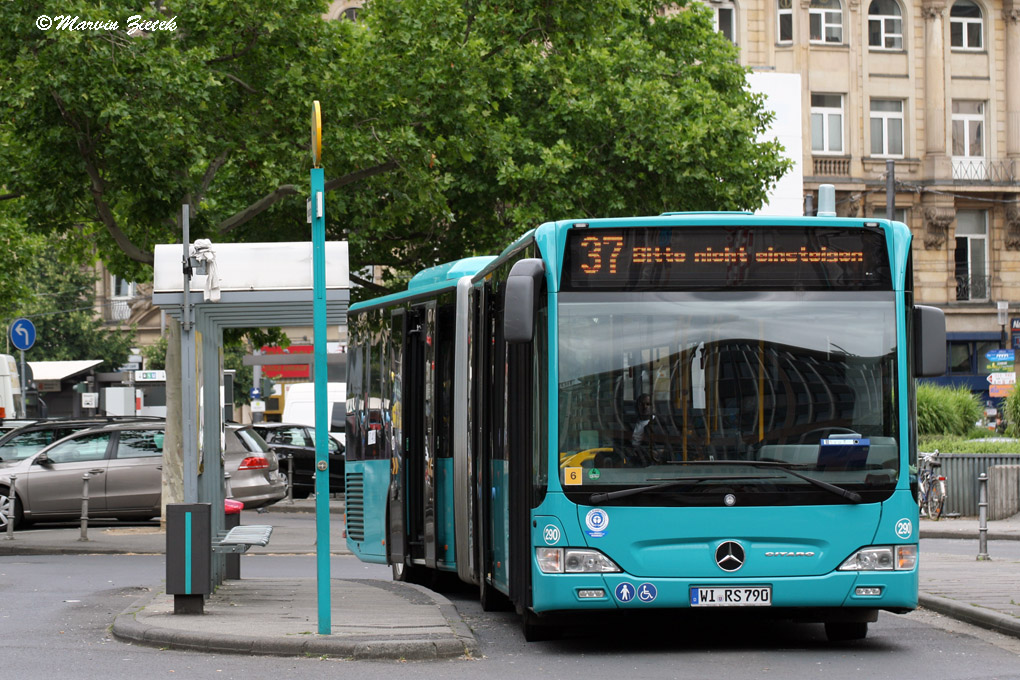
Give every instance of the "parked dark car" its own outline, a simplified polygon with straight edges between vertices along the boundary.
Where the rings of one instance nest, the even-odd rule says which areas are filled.
[[[293,456],[294,466],[293,494],[295,498],[305,498],[314,492],[315,452],[315,432],[314,428],[296,424],[280,423],[259,423],[252,426],[281,458],[281,470],[286,474],[287,466],[284,456]],[[330,479],[329,484],[330,494],[344,493],[345,447],[330,434],[327,440]]]

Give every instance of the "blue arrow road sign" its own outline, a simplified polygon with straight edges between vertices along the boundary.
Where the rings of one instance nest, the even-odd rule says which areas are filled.
[[[36,330],[34,325],[28,318],[19,318],[11,324],[9,332],[11,341],[15,348],[21,350],[28,350],[34,345],[36,338]]]

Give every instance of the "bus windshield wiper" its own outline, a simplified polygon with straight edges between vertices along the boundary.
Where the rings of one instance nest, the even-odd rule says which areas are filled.
[[[793,468],[793,464],[778,461],[709,460],[711,461],[672,461],[671,464],[685,465],[689,464],[700,465],[742,465],[761,468],[779,469],[789,474],[856,504],[863,501],[861,495],[857,493],[804,474]]]
[[[791,464],[775,461],[673,461],[672,464],[728,465],[742,465],[760,468],[774,468],[803,480],[822,489],[856,504],[862,502],[863,498],[857,493],[804,474],[792,468]],[[598,505],[607,501],[653,491],[658,491],[690,483],[696,484],[705,481],[732,481],[749,479],[748,475],[713,475],[663,480],[656,484],[630,488],[609,492],[593,493],[589,499],[589,504]]]
[[[730,481],[747,479],[747,475],[714,475],[710,476],[689,477],[661,480],[655,484],[638,487],[633,487],[616,491],[596,493],[592,494],[589,500],[589,504],[598,505],[606,501],[652,491],[662,490],[690,483],[696,484],[705,481]]]

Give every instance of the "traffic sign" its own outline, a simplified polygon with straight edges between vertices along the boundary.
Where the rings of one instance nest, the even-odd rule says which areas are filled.
[[[36,330],[34,325],[28,318],[19,318],[10,325],[9,334],[12,343],[16,349],[23,350],[28,350],[34,345],[36,338]]]
[[[257,400],[261,398],[261,392],[260,388],[256,387],[252,387],[249,391],[249,396],[250,400]]]
[[[989,387],[989,396],[992,398],[1006,398],[1013,392],[1016,386],[1013,384],[999,385],[991,384]]]
[[[250,408],[252,413],[264,413],[266,405],[264,401],[257,399],[253,399],[250,403]]]
[[[993,385],[997,385],[1016,384],[1016,373],[992,373],[987,376],[987,382]]]

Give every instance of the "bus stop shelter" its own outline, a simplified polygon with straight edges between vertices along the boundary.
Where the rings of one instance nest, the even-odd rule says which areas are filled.
[[[201,240],[192,245],[162,244],[155,247],[153,303],[181,322],[183,502],[211,504],[211,530],[214,536],[224,529],[224,478],[221,459],[223,425],[221,395],[223,329],[232,328],[256,328],[313,324],[313,243],[309,242],[214,244]],[[350,297],[348,244],[343,241],[325,242],[325,293],[328,324],[345,324]],[[213,587],[222,582],[225,569],[223,556],[214,553],[211,572]]]

